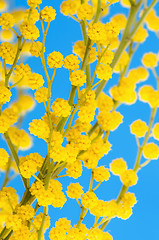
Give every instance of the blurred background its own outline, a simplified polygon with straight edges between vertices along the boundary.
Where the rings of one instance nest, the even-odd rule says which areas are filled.
[[[159,212],[159,161],[151,161],[149,165],[143,168],[138,174],[139,179],[137,185],[128,189],[136,194],[137,202],[133,209],[133,214],[128,220],[114,219],[110,222],[106,229],[112,235],[114,240],[137,240],[148,239],[159,240],[158,230],[159,224],[158,218]],[[99,165],[103,165],[109,168],[109,164],[113,159],[123,157],[126,161],[129,168],[133,168],[137,153],[137,147],[135,137],[130,132],[129,126],[134,120],[139,119],[149,122],[151,110],[148,104],[138,101],[132,105],[121,105],[118,109],[124,117],[124,121],[117,130],[111,133],[109,137],[109,141],[112,145],[112,149],[109,154],[99,161]],[[73,44],[78,40],[82,40],[82,35],[80,25],[72,19],[61,14],[60,7],[62,1],[58,0],[54,1],[47,0],[43,0],[43,4],[40,5],[41,9],[46,5],[51,6],[57,11],[56,19],[51,24],[46,40],[46,56],[53,51],[60,51],[65,57],[72,53]],[[69,198],[62,209],[54,209],[51,205],[49,208],[49,214],[51,218],[51,226],[53,226],[58,219],[62,217],[67,217],[72,223],[72,225],[77,224],[80,213],[80,209],[75,200]],[[68,99],[70,89],[69,74],[65,68],[57,70],[52,90],[52,102],[58,97]],[[155,33],[148,31],[149,35],[144,43],[140,45],[131,62],[130,68],[134,68],[142,65],[141,58],[145,52],[151,52],[158,53],[159,39]],[[96,192],[99,199],[110,200],[116,198],[122,186],[118,177],[111,175],[110,180],[101,184],[101,186]],[[63,184],[64,191],[66,191],[68,185],[72,182],[79,182],[83,187],[84,191],[88,190],[91,171],[85,168],[82,175],[78,180],[67,177],[58,180]],[[37,119],[44,115],[45,110],[42,104],[36,104],[33,110],[29,112],[23,122],[22,127],[28,132],[28,127],[32,119]],[[37,152],[45,157],[47,148],[45,142],[41,139],[33,137],[33,143],[32,148],[24,152],[20,151],[19,154],[21,156],[29,154],[31,152]],[[110,6],[109,13],[102,20],[104,23],[110,20],[112,16],[118,13],[122,13],[128,16],[129,8],[124,7],[119,3]],[[45,75],[39,58],[31,57],[29,55],[24,57],[24,62],[29,64],[33,72]],[[7,11],[10,12],[28,8],[27,4],[25,0],[6,0],[8,6]],[[19,176],[12,181],[9,185],[15,187],[21,199],[24,189]],[[118,80],[118,74],[113,73],[113,79],[110,79],[104,90],[108,95],[110,87],[115,85]],[[149,78],[144,82],[138,84],[137,89],[146,84],[153,85],[156,89],[156,82],[150,70]],[[92,226],[94,220],[88,213],[83,222],[88,228]],[[0,147],[8,149],[2,136],[0,136]],[[17,97],[17,92],[13,90],[12,101]],[[0,183],[3,181],[4,173],[0,173]],[[159,111],[155,117],[155,122],[159,121]],[[157,14],[159,15],[159,3],[155,8]],[[36,26],[41,30],[40,21]],[[33,91],[27,90],[33,96]],[[46,239],[48,239],[48,230],[46,233]],[[152,141],[158,144],[158,142],[151,138]],[[0,33],[1,42],[2,40],[2,33]],[[41,207],[39,211],[44,211]],[[42,39],[39,36],[39,41]]]

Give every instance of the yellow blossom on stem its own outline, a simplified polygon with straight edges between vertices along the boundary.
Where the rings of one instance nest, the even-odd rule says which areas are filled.
[[[159,147],[154,143],[147,143],[143,148],[143,156],[147,159],[158,159],[159,157]]]
[[[113,160],[110,165],[110,171],[115,175],[121,175],[126,169],[127,171],[127,165],[125,161],[121,158],[119,158],[114,160]]]
[[[131,169],[129,169],[124,171],[123,171],[120,176],[120,179],[122,183],[126,186],[132,186],[137,184],[138,178],[136,172]]]
[[[82,186],[78,183],[71,183],[68,187],[67,194],[69,198],[78,198],[76,199],[81,198],[81,196],[83,193]]]

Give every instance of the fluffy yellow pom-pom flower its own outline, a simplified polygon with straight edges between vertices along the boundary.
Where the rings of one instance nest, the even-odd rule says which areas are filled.
[[[159,140],[159,123],[156,123],[153,129],[153,137],[158,140]]]
[[[32,40],[34,39],[35,41],[39,36],[39,31],[37,27],[36,27],[32,21],[33,20],[29,20],[22,22],[22,24],[20,25],[20,29],[21,33],[24,37],[25,39]]]
[[[2,15],[0,17],[0,26],[2,26],[2,29],[8,29],[12,27],[13,27],[13,26],[15,22],[14,17],[13,18],[12,14],[8,13],[2,13]]]
[[[45,22],[50,22],[54,20],[56,15],[56,13],[55,9],[54,9],[50,6],[48,7],[47,5],[46,8],[45,6],[43,10],[42,8],[41,14],[41,18],[44,19]]]
[[[121,175],[126,169],[127,171],[127,165],[125,161],[121,158],[120,158],[113,160],[110,164],[110,171],[115,175]]]
[[[65,117],[69,116],[69,115],[71,112],[71,107],[68,103],[68,101],[61,98],[57,98],[55,102],[54,101],[52,107],[54,114],[58,117]]]
[[[47,63],[51,69],[52,68],[54,67],[57,68],[61,68],[63,64],[63,55],[59,52],[53,51],[55,52],[50,53],[47,59]]]
[[[140,120],[139,118],[138,120],[134,121],[131,125],[130,127],[131,133],[137,136],[137,137],[141,137],[145,136],[146,132],[148,131],[148,127],[146,123],[145,122]]]
[[[73,72],[72,72],[70,76],[71,85],[75,86],[79,86],[79,87],[83,85],[86,81],[86,76],[83,70],[77,70]]]
[[[81,196],[83,193],[82,186],[78,183],[73,183],[69,185],[67,189],[68,189],[67,192],[68,197],[71,198],[81,198]]]
[[[128,169],[121,173],[120,178],[121,182],[126,186],[131,186],[136,185],[136,184],[138,180],[138,178],[136,172],[131,169]]]
[[[98,167],[93,170],[94,174],[94,178],[97,182],[102,181],[100,182],[107,181],[108,181],[110,176],[109,169],[104,167],[105,166],[102,166]]]
[[[73,70],[74,71],[78,69],[79,67],[80,60],[79,62],[78,57],[72,54],[71,54],[67,56],[66,56],[64,60],[64,67],[70,70]]]
[[[142,62],[145,67],[152,68],[157,66],[158,58],[157,60],[157,55],[151,52],[144,54],[143,59],[142,57]]]
[[[154,143],[147,143],[143,148],[143,156],[147,159],[158,159],[159,157],[159,147]]]

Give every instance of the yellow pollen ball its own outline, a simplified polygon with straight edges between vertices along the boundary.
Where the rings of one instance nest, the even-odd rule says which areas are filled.
[[[147,159],[158,159],[159,157],[159,147],[154,143],[147,143],[143,148],[143,156]]]
[[[56,101],[54,101],[52,106],[53,112],[57,117],[62,117],[60,116],[64,117],[68,117],[70,115],[71,111],[71,107],[68,103],[68,101],[61,98],[57,98],[59,99],[56,99]]]
[[[55,52],[50,53],[47,59],[47,63],[51,69],[52,68],[54,67],[55,68],[61,68],[63,64],[63,55],[59,52],[53,51]]]
[[[73,70],[74,71],[78,69],[79,67],[80,60],[78,60],[78,57],[72,54],[71,54],[67,56],[66,56],[64,60],[64,66],[66,69]]]
[[[50,5],[49,7],[48,6],[44,7],[44,8],[41,12],[41,18],[44,19],[45,22],[50,22],[54,20],[56,15],[56,13],[55,9],[53,9]]]
[[[79,86],[79,87],[83,85],[86,81],[86,76],[84,71],[82,70],[77,70],[73,72],[72,72],[70,76],[71,85],[75,86]]]
[[[85,3],[81,4],[82,5],[78,8],[77,12],[77,15],[80,20],[85,20],[83,19],[90,20],[91,20],[93,16],[93,7],[90,5],[86,3]]]
[[[82,186],[78,183],[73,183],[69,185],[67,189],[68,189],[67,192],[68,197],[71,198],[77,198],[77,199],[81,198],[81,196],[83,193]]]
[[[121,175],[126,169],[127,171],[127,165],[125,161],[121,158],[113,160],[110,164],[110,171],[115,175]]]
[[[0,33],[0,39],[2,42],[5,41],[12,42],[14,38],[14,37],[13,33],[9,30],[2,30]]]
[[[148,127],[146,123],[145,122],[140,120],[139,118],[138,120],[134,121],[131,125],[130,127],[131,133],[137,136],[138,137],[144,137],[147,131],[148,131]]]
[[[142,62],[145,67],[151,68],[156,67],[158,62],[157,55],[151,52],[147,53],[145,53],[142,59]]]
[[[108,181],[110,176],[109,169],[104,167],[105,166],[100,166],[102,167],[98,167],[93,170],[94,174],[94,178],[97,182],[102,181],[100,182],[107,181]]]
[[[157,123],[154,125],[153,132],[153,137],[158,140],[159,140],[159,123]]]
[[[135,171],[131,169],[128,169],[121,173],[120,178],[121,182],[126,186],[132,186],[137,184],[138,179],[137,175]]]

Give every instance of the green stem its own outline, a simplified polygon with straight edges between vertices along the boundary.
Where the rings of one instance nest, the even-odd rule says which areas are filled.
[[[9,178],[9,174],[11,165],[11,161],[12,161],[10,156],[7,166],[7,168],[5,174],[4,182],[3,183],[1,189],[6,186],[10,179]]]
[[[102,11],[101,4],[101,0],[98,0],[97,9],[95,17],[93,23],[97,23],[97,22],[100,17],[100,15]]]
[[[20,53],[22,50],[21,44],[23,36],[21,35],[18,39],[18,41],[17,52],[12,66],[10,70],[6,76],[5,79],[5,86],[8,87],[9,81],[9,79],[17,63]]]
[[[132,35],[130,35],[130,32],[135,18],[142,3],[142,1],[141,0],[138,4],[134,5],[131,6],[127,22],[124,33],[123,34],[120,44],[116,52],[115,53],[114,58],[111,64],[112,69],[114,69],[114,68],[118,62],[122,54],[126,48],[129,44],[131,40]],[[103,89],[105,85],[105,81],[103,80],[99,85],[97,89],[96,90],[96,96],[98,97],[100,93]],[[134,33],[136,32],[138,28],[136,28],[136,31]]]
[[[98,122],[96,122],[89,131],[88,134],[90,137],[94,132],[99,126]]]
[[[19,158],[11,141],[9,137],[8,133],[4,133],[4,136],[11,152],[13,156],[16,163],[17,168],[18,168],[20,174],[19,164]],[[24,185],[27,190],[27,182],[25,178],[23,178],[23,177],[20,173],[22,180]]]
[[[42,239],[42,235],[44,227],[45,222],[48,212],[48,207],[44,207],[43,217],[42,220],[40,228],[38,232],[38,239],[36,240],[41,240]]]
[[[78,229],[83,220],[85,213],[85,208],[83,207],[81,207],[81,211],[79,220],[77,224],[77,227]]]

